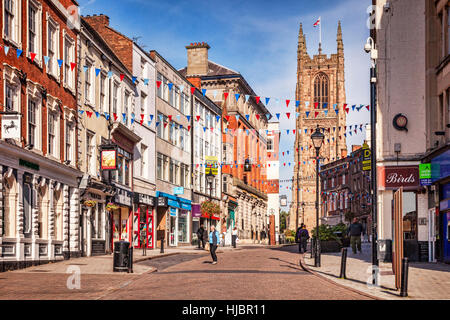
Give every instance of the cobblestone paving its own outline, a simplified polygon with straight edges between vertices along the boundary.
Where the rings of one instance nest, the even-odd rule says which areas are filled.
[[[368,298],[355,292],[335,285],[302,270],[299,264],[299,257],[295,247],[275,248],[266,247],[224,251],[218,254],[219,263],[212,266],[210,256],[206,254],[179,254],[146,261],[135,264],[148,268],[159,266],[160,270],[152,273],[136,274],[81,274],[81,289],[67,289],[67,280],[70,275],[37,269],[37,271],[19,272],[9,272],[0,274],[0,299],[145,299],[160,299],[164,300],[189,299],[224,300],[228,299],[249,300],[264,300],[273,299],[290,300],[313,299],[342,299],[351,300]]]

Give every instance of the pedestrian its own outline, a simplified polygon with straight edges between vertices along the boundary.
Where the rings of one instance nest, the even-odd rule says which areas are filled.
[[[236,248],[236,244],[238,235],[238,232],[237,227],[234,227],[232,231],[232,245],[235,249]]]
[[[300,227],[299,226],[296,232],[295,238],[295,242],[299,244],[299,253],[301,253],[301,244],[299,240],[300,238],[300,232],[302,228],[302,227],[303,223]]]
[[[208,233],[207,228],[204,228],[203,234],[203,238],[202,242],[203,246],[203,249],[205,249],[205,245],[207,242],[209,246],[208,235]]]
[[[306,253],[307,247],[307,242],[310,237],[309,234],[308,230],[307,230],[305,225],[302,223],[300,228],[299,235],[299,252],[302,253]]]
[[[205,230],[203,224],[202,224],[197,231],[198,241],[198,249],[200,249],[202,244],[202,247],[204,250],[205,246],[205,240],[204,236]]]
[[[353,254],[357,254],[357,250],[361,253],[362,253],[361,242],[361,235],[363,231],[363,227],[361,223],[359,223],[358,219],[354,218],[352,223],[349,227],[347,232],[350,236],[350,241],[352,249]]]
[[[212,264],[217,264],[217,261],[216,250],[220,242],[220,235],[218,231],[216,229],[215,231],[215,226],[212,225],[210,228],[211,232],[209,234],[209,240],[211,256],[213,260]]]

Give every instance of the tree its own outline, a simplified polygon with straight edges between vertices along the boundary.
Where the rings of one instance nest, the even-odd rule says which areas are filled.
[[[289,215],[289,213],[284,211],[281,211],[280,216],[280,233],[283,233],[285,229],[286,231],[287,225],[287,218]]]

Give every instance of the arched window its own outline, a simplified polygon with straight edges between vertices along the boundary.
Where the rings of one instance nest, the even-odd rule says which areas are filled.
[[[319,108],[323,108],[323,104],[325,103],[329,104],[329,83],[328,78],[324,73],[320,73],[315,77],[314,84],[314,101],[315,103],[319,103]]]

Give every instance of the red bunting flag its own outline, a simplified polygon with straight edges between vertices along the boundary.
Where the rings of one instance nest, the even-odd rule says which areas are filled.
[[[212,133],[214,129],[213,127],[210,128],[211,130]]]
[[[255,98],[257,104],[259,104],[260,100],[260,98],[261,97],[257,96]]]
[[[296,130],[295,129],[291,131],[293,131],[293,134],[295,134]]]
[[[114,121],[117,121],[117,114],[115,113],[113,113],[114,119]]]
[[[169,124],[168,123],[164,123],[164,128],[167,128],[165,127]]]
[[[368,105],[366,106],[367,110],[370,110],[370,106]]]
[[[157,88],[159,88],[161,85],[161,81],[156,81]]]
[[[286,106],[289,107],[290,101],[291,100],[286,100]]]
[[[190,131],[191,127],[192,126],[188,126],[188,131]]]
[[[230,116],[229,115],[225,116],[225,117],[228,123],[230,120]]]
[[[290,113],[286,113],[288,120],[290,117]]]
[[[347,104],[343,104],[343,109],[346,110]]]
[[[347,115],[349,113],[349,109],[351,108],[347,108],[345,111],[347,112]]]
[[[224,92],[224,100],[226,100],[229,94],[228,92]]]
[[[120,74],[120,80],[123,81],[125,75],[124,74]]]
[[[30,53],[31,61],[32,62],[34,62],[34,60],[37,54],[35,53]]]
[[[141,114],[141,119],[140,124],[142,125],[144,121],[144,114]]]
[[[260,115],[258,114],[256,114],[257,121],[258,120],[260,119]]]
[[[71,67],[71,71],[73,71],[76,65],[76,63],[72,63],[74,62],[70,63]]]
[[[316,111],[315,114],[315,118],[317,118],[317,115],[320,113]]]
[[[197,121],[201,120],[200,119],[200,116],[198,114],[196,117]]]
[[[94,112],[86,111],[87,114],[90,119],[91,117],[93,113]]]
[[[170,121],[172,121],[172,115],[168,115],[169,122]]]
[[[191,94],[193,95],[195,93],[195,89],[197,88],[194,87],[189,88],[191,89]]]
[[[317,109],[318,108],[318,104],[320,103],[316,102],[314,104],[314,108]]]

